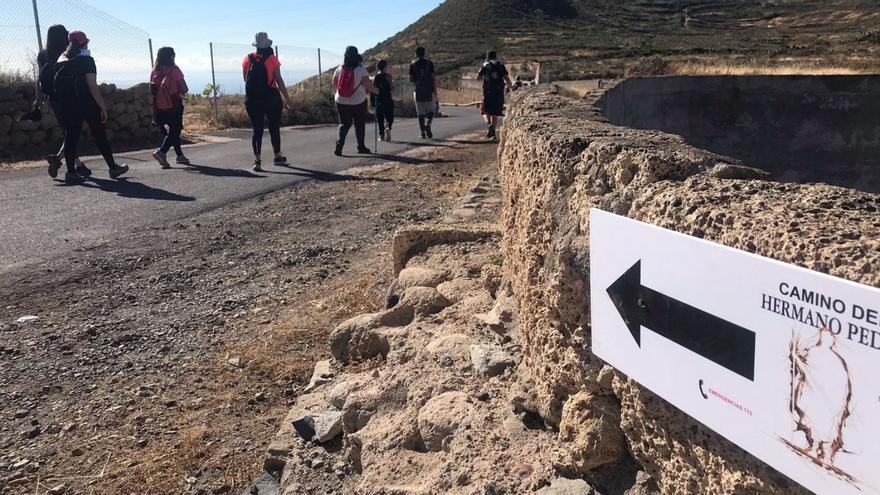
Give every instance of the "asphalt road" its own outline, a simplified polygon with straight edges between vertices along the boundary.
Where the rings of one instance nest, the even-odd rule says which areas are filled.
[[[434,140],[421,140],[418,136],[418,123],[413,119],[399,119],[394,130],[395,143],[379,143],[379,154],[368,156],[357,155],[353,130],[349,135],[343,157],[332,155],[335,139],[335,126],[282,129],[282,148],[290,163],[289,167],[276,167],[271,164],[271,147],[266,136],[263,148],[264,172],[253,172],[249,131],[233,131],[225,134],[233,140],[221,143],[202,143],[186,147],[184,151],[193,163],[190,167],[172,164],[171,170],[162,170],[150,155],[152,150],[118,155],[117,160],[132,167],[123,181],[110,180],[103,160],[95,158],[86,160],[95,175],[84,184],[71,185],[49,178],[44,166],[28,166],[18,170],[0,172],[0,273],[28,264],[39,262],[47,257],[74,256],[77,250],[85,249],[126,233],[161,224],[286,187],[305,180],[344,180],[337,172],[374,161],[395,161],[418,164],[421,160],[397,156],[402,152],[418,146],[448,146],[451,137],[483,128],[480,116],[476,109],[448,107],[445,118],[434,120]],[[373,124],[367,124],[368,147],[373,148]]]

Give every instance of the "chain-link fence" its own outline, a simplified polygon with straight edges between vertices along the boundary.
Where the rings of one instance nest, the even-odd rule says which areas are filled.
[[[151,66],[151,52],[149,36],[146,32],[114,17],[79,0],[0,0],[0,73],[8,78],[27,79],[33,78],[36,70],[36,58],[41,46],[45,46],[46,31],[51,25],[62,24],[69,30],[79,30],[85,32],[91,40],[89,47],[98,64],[98,78],[100,82],[114,83],[121,87],[127,87],[146,80]]]

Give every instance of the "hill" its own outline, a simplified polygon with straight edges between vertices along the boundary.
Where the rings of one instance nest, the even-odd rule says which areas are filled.
[[[426,45],[440,72],[472,71],[487,49],[495,48],[510,62],[541,61],[545,72],[558,78],[575,79],[622,74],[627,67],[647,58],[658,57],[673,61],[737,60],[744,63],[762,63],[804,61],[814,64],[870,64],[872,56],[880,51],[880,10],[874,0],[465,0],[446,0],[443,4],[401,32],[382,42],[367,52],[368,59],[386,58],[395,63],[403,63],[410,59],[417,42]]]

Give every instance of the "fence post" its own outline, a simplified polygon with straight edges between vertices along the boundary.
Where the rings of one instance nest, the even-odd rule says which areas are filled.
[[[32,0],[33,10],[35,22],[36,31],[38,43],[38,53],[42,52],[43,48],[40,24],[38,11],[37,0]]]
[[[213,46],[213,42],[209,42],[210,52],[211,65],[212,81],[212,85],[214,105],[215,120],[219,120],[219,114],[217,98],[217,90],[215,72],[214,61]]]
[[[151,38],[148,38],[149,49],[150,53],[150,63],[151,67],[155,65],[154,56],[153,47]]]
[[[322,70],[321,49],[319,48],[317,49],[318,59],[318,73],[319,89],[319,93],[323,95],[323,83],[322,76],[323,72]]]

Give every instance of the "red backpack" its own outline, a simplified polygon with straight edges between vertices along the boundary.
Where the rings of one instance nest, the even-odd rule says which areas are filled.
[[[360,85],[355,86],[355,69],[343,67],[337,80],[336,87],[338,94],[342,97],[352,97]]]

